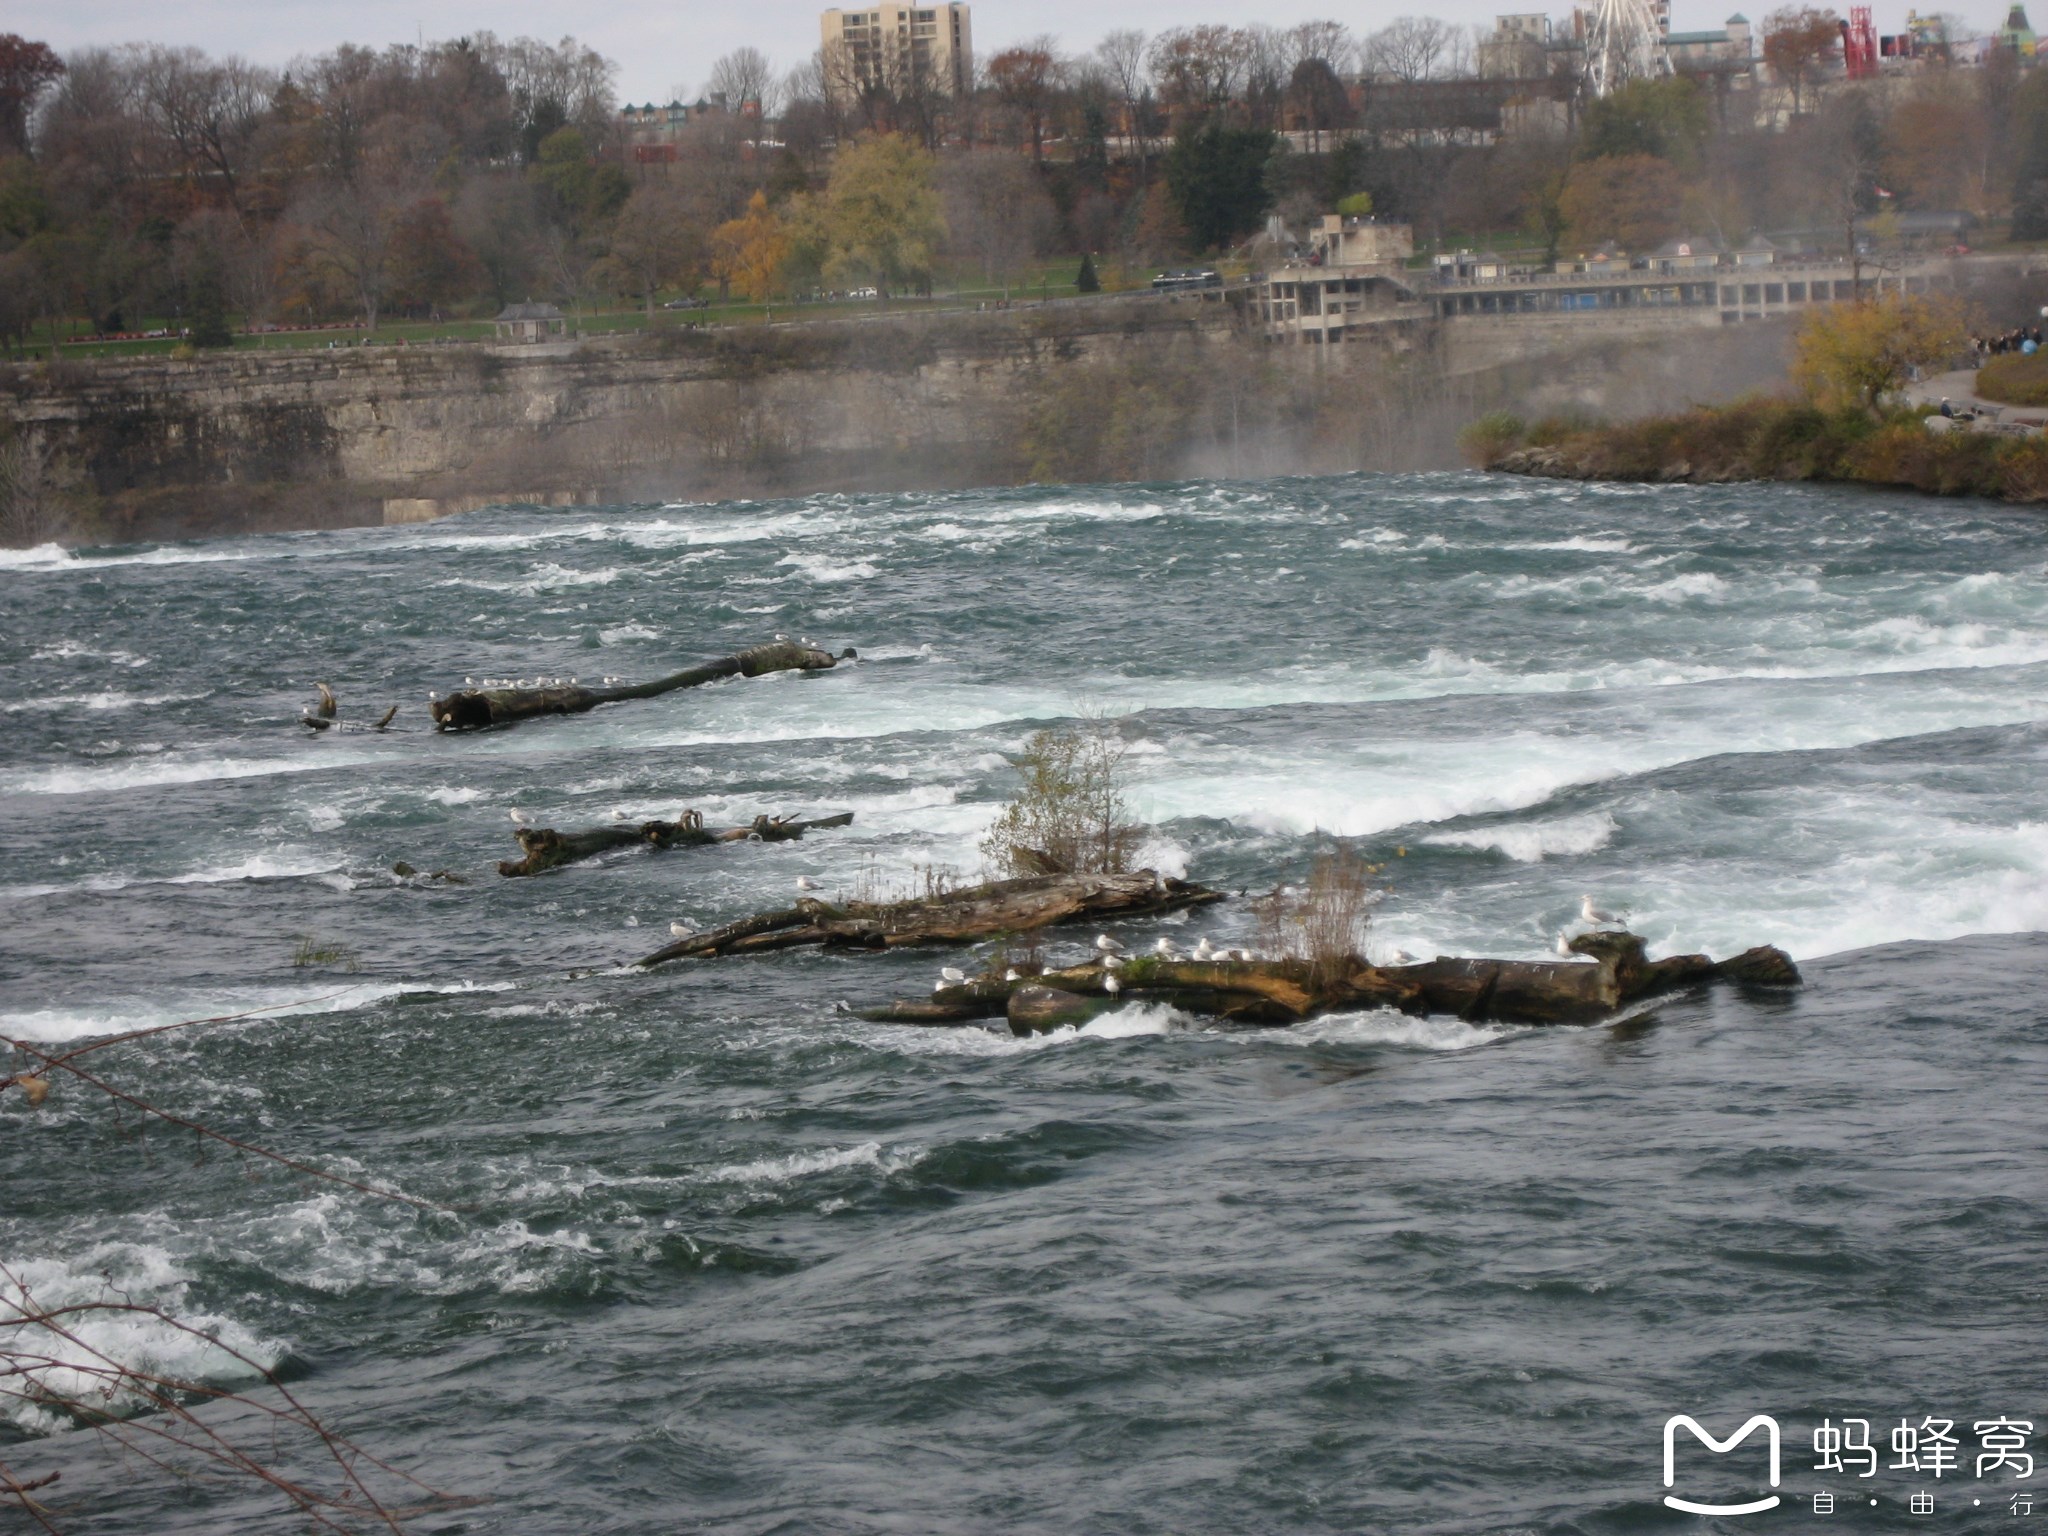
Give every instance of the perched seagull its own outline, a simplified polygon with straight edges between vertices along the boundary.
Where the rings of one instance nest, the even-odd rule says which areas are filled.
[[[1112,973],[1105,973],[1103,985],[1105,992],[1113,997],[1121,991],[1119,979]]]
[[[944,967],[940,973],[945,982],[956,984],[963,983],[967,980],[966,972],[956,967]]]
[[[1208,936],[1203,936],[1199,941],[1193,953],[1193,958],[1199,961],[1209,961],[1216,958],[1216,952]]]
[[[1155,943],[1155,952],[1164,957],[1172,958],[1178,955],[1177,947],[1169,937],[1162,936]]]
[[[466,686],[476,686],[473,677],[465,676],[464,682]]]
[[[1113,954],[1121,954],[1125,952],[1125,946],[1104,933],[1096,936],[1094,946],[1098,952],[1106,955]]]
[[[779,633],[774,636],[776,641],[786,643],[789,639],[788,634]]]
[[[1563,957],[1571,957],[1574,953],[1569,944],[1567,934],[1561,930],[1556,934],[1553,947],[1556,954]]]
[[[693,936],[695,930],[687,921],[673,921],[670,925],[670,932],[676,939],[684,939]]]
[[[1122,957],[1112,954],[1104,955],[1102,963],[1105,969],[1113,971],[1119,968],[1124,962]]]
[[[524,826],[530,823],[529,815],[522,809],[515,807],[508,811],[509,818],[516,824]]]
[[[1620,921],[1615,915],[1596,907],[1590,894],[1582,895],[1580,912],[1581,920],[1589,924],[1611,924]]]
[[[1396,965],[1406,966],[1417,962],[1417,957],[1398,947],[1393,951],[1393,960]]]
[[[1022,979],[1019,972],[1013,968],[1006,971],[1003,979],[1007,982],[1015,982]]]
[[[803,891],[814,891],[821,888],[820,884],[806,875],[799,875],[795,881],[796,889]]]

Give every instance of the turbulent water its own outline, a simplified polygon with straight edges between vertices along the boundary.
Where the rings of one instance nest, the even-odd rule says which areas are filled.
[[[438,1487],[486,1501],[419,1526],[446,1532],[1594,1532],[1665,1528],[1660,1432],[1680,1412],[1724,1435],[1755,1411],[1784,1424],[1786,1499],[1839,1490],[1858,1529],[1921,1529],[1906,1499],[1938,1487],[1941,1524],[2012,1523],[2010,1467],[1973,1478],[1976,1420],[2041,1420],[2048,899],[2048,522],[1992,506],[1805,489],[1584,487],[1448,474],[486,513],[425,527],[0,556],[0,1034],[53,1043],[209,1014],[271,1012],[95,1056],[108,1078],[223,1131],[455,1209],[425,1213],[208,1155],[62,1083],[38,1113],[0,1094],[0,1256],[43,1304],[116,1294],[171,1309],[278,1371],[332,1425]],[[863,1025],[835,1007],[929,990],[941,957],[792,955],[630,971],[670,928],[787,904],[799,874],[848,893],[976,869],[978,838],[1015,779],[1005,760],[1038,722],[1121,715],[1149,863],[1239,891],[1297,874],[1328,834],[1355,838],[1390,870],[1377,950],[1541,956],[1590,892],[1664,952],[1783,944],[1809,978],[1797,995],[1688,995],[1606,1028],[1531,1030],[1367,1014],[1240,1032],[1138,1007],[1053,1038]],[[0,1426],[0,1462],[65,1478],[49,1495],[70,1531],[298,1531],[273,1494],[232,1481],[169,1482],[47,1413],[18,1405]],[[650,676],[784,631],[861,650],[857,668],[728,684],[474,737],[430,735],[423,700],[467,677]],[[619,855],[531,880],[499,880],[516,810],[556,828],[671,815],[689,805],[718,821],[852,809],[854,825],[794,844]],[[230,1387],[241,1369],[206,1342],[133,1315],[91,1336],[122,1359]],[[1938,1482],[1889,1466],[1891,1425],[1955,1420],[1963,1466]],[[1814,1470],[1814,1424],[1870,1418],[1884,1458],[1872,1479]],[[390,733],[311,736],[293,723],[318,678],[358,721],[403,704]],[[1231,901],[1164,930],[1249,942],[1249,904]],[[1717,1496],[1763,1482],[1732,1455],[1687,1474]],[[401,879],[397,860],[470,883]]]

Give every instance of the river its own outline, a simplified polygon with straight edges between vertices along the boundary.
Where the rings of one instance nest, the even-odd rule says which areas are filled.
[[[95,1055],[108,1079],[232,1135],[451,1208],[425,1212],[209,1153],[61,1081],[40,1111],[0,1094],[0,1257],[43,1305],[117,1295],[166,1309],[275,1369],[334,1429],[471,1505],[409,1526],[431,1532],[1594,1532],[1702,1528],[1666,1510],[1660,1434],[1682,1412],[1723,1436],[1754,1412],[1783,1424],[1786,1504],[1840,1494],[1856,1530],[2011,1527],[2012,1466],[1975,1475],[1981,1420],[2039,1421],[2048,981],[2048,523],[2032,512],[1832,488],[1577,486],[1451,473],[481,513],[418,527],[0,555],[0,1034],[50,1044],[210,1014],[267,1012]],[[848,893],[977,869],[977,840],[1015,780],[1006,758],[1043,721],[1117,716],[1151,865],[1239,891],[1271,887],[1340,835],[1388,867],[1374,950],[1543,957],[1589,893],[1665,953],[1782,944],[1808,977],[1795,994],[1689,993],[1606,1027],[1531,1029],[1365,1014],[1238,1031],[1139,1006],[1051,1038],[860,1024],[837,1008],[930,989],[941,955],[791,955],[631,970],[680,921],[702,925],[789,902],[799,875]],[[0,1462],[40,1476],[67,1532],[300,1531],[274,1492],[236,1480],[169,1481],[30,1404],[0,1416]],[[466,678],[647,677],[783,632],[860,650],[858,666],[716,686],[476,736],[432,735],[423,701]],[[712,822],[851,809],[854,825],[794,843],[617,855],[530,880],[499,879],[517,814],[565,829],[690,807]],[[207,1341],[139,1314],[94,1321],[90,1341],[126,1362],[235,1387],[248,1373]],[[1961,1469],[1893,1468],[1893,1425],[1953,1421]],[[1816,1467],[1816,1426],[1872,1421],[1875,1475]],[[310,735],[294,720],[326,681],[353,722],[402,706],[390,732]],[[1248,902],[1128,930],[1251,942]],[[1752,1494],[1763,1472],[1691,1445],[1682,1483]]]

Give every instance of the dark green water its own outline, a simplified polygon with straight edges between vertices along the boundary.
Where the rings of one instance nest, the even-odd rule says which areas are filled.
[[[0,1034],[51,1043],[239,1008],[281,1011],[96,1057],[111,1078],[230,1133],[458,1208],[426,1215],[131,1134],[69,1087],[36,1114],[0,1095],[0,1257],[44,1304],[118,1293],[172,1308],[277,1367],[328,1422],[432,1484],[488,1501],[417,1523],[442,1532],[1257,1532],[2032,1528],[2011,1514],[2012,1468],[1975,1475],[1978,1420],[2041,1420],[2048,903],[2048,523],[1998,508],[1785,488],[1598,488],[1436,475],[484,514],[423,528],[0,557]],[[834,1006],[928,990],[939,955],[788,956],[626,973],[669,929],[786,903],[800,874],[836,890],[972,866],[1033,723],[1086,711],[1124,714],[1151,862],[1238,890],[1299,873],[1322,829],[1397,858],[1378,949],[1540,956],[1590,892],[1666,951],[1783,943],[1810,979],[1791,997],[1686,996],[1609,1027],[1529,1031],[1359,1014],[1283,1031],[1230,1031],[1142,1008],[1053,1039],[860,1025]],[[466,677],[651,675],[783,631],[862,650],[857,669],[738,683],[476,738],[428,734],[423,698]],[[290,1532],[305,1528],[260,1489],[165,1478],[20,1405],[0,1426],[0,1460],[29,1475],[58,1469],[66,1531]],[[794,845],[617,857],[526,882],[497,879],[517,809],[542,826],[666,816],[693,804],[713,823],[765,811],[856,812],[854,827]],[[1782,1508],[1712,1523],[1664,1509],[1660,1433],[1677,1412],[1726,1434],[1755,1412],[1783,1425]],[[231,1361],[142,1319],[90,1338],[120,1359],[233,1384]],[[1890,1464],[1893,1427],[1954,1420],[1963,1464],[1939,1480]],[[1814,1426],[1866,1417],[1883,1454],[1870,1479],[1815,1470]],[[358,719],[404,704],[392,734],[308,737],[291,723],[319,677]],[[1679,1494],[1755,1497],[1763,1462],[1691,1444]],[[1254,920],[1233,902],[1162,931],[1246,943]],[[471,875],[462,887],[402,881],[398,861]],[[307,935],[360,967],[292,963]]]

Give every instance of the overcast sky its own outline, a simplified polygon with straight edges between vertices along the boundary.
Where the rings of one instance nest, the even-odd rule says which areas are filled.
[[[785,68],[817,48],[819,5],[808,0],[620,0],[575,11],[533,0],[360,0],[345,5],[307,0],[188,0],[172,6],[138,0],[11,0],[0,14],[0,28],[48,42],[61,52],[85,45],[145,41],[192,45],[273,65],[344,42],[372,45],[452,37],[477,30],[554,39],[571,32],[618,63],[621,101],[665,100],[677,88],[696,94],[716,57],[741,45],[757,46]],[[1370,6],[1213,1],[1193,10],[1182,0],[1125,0],[1110,6],[1090,0],[1013,0],[973,6],[975,50],[983,55],[1030,36],[1051,32],[1069,51],[1085,51],[1112,27],[1136,27],[1151,31],[1200,21],[1290,23],[1329,15],[1362,33],[1422,6],[1382,0]],[[1427,12],[1461,24],[1488,21],[1496,10],[1539,8],[1538,0],[1437,0]],[[1720,0],[1674,0],[1674,26],[1680,30],[1712,27],[1726,19]],[[1954,9],[1981,31],[2002,23],[2007,0],[1980,0],[1947,8],[1932,0],[1926,9]],[[1903,28],[1905,0],[1878,4],[1875,20],[1881,33]],[[1780,1],[1727,0],[1757,20]],[[1569,14],[1569,0],[1557,0],[1553,14]]]

